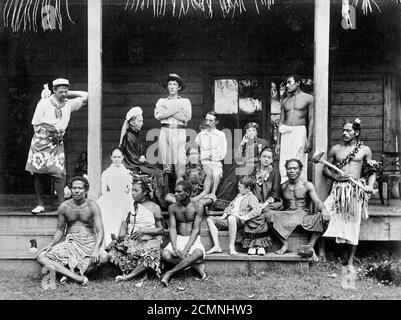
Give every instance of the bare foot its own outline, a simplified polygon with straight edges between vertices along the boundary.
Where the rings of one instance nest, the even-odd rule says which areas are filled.
[[[288,245],[283,245],[280,250],[275,251],[276,254],[281,255],[282,255],[289,251],[289,249]]]
[[[166,273],[165,273],[161,281],[163,285],[163,286],[168,287],[170,278],[171,277],[170,274]]]
[[[312,256],[312,260],[316,262],[319,262],[319,259],[317,255],[316,254],[314,249],[312,249],[313,253]]]
[[[323,262],[327,262],[326,256],[322,254],[319,254],[319,261]]]
[[[127,280],[125,275],[119,275],[115,277],[115,282],[127,281],[125,280]]]
[[[205,264],[203,263],[197,263],[193,265],[192,264],[192,268],[196,270],[200,275],[201,276],[201,280],[205,280],[207,278],[207,274],[205,272]]]
[[[222,253],[222,250],[220,246],[215,246],[213,247],[207,251],[206,250],[206,254],[221,253]]]
[[[239,253],[234,250],[230,250],[230,255],[235,256],[239,255],[237,254]]]
[[[82,286],[87,287],[89,282],[89,279],[85,276],[83,276],[83,279],[81,283]]]

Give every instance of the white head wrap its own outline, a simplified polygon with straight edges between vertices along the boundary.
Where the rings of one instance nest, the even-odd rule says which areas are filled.
[[[121,145],[123,138],[125,134],[129,127],[129,122],[133,117],[142,116],[143,112],[141,108],[142,107],[136,106],[132,108],[127,112],[121,131],[120,140],[120,145]]]

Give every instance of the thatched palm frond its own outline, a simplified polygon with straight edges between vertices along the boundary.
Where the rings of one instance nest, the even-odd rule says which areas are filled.
[[[63,23],[62,14],[62,1],[65,7],[66,14],[69,20],[73,23],[75,22],[70,17],[68,0],[7,0],[3,10],[3,22],[6,27],[10,27],[14,32],[21,31],[25,32],[30,30],[37,31],[38,29],[38,14],[39,12],[40,24],[43,30],[59,28],[58,29],[62,30]]]

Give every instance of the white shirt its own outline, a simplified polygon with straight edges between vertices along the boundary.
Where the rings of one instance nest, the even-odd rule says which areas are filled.
[[[60,109],[62,113],[62,117],[57,119],[56,114],[56,109],[57,109],[53,103],[59,104],[54,97],[50,96],[49,98],[41,99],[38,103],[36,107],[35,112],[33,116],[31,124],[35,126],[46,123],[52,125],[59,131],[65,131],[68,125],[70,118],[71,112],[78,110],[84,105],[83,99],[79,97],[69,100],[66,99],[64,106]]]
[[[192,113],[190,100],[186,98],[181,98],[179,95],[176,99],[172,99],[169,97],[165,98],[161,98],[157,101],[155,110],[154,111],[154,115],[157,120],[160,120],[161,124],[178,125],[182,125],[186,126],[188,121],[191,119]]]
[[[197,134],[195,141],[200,147],[201,159],[203,161],[207,160],[218,161],[222,161],[227,153],[227,143],[225,134],[221,131],[215,128],[211,130],[207,129],[202,131]]]

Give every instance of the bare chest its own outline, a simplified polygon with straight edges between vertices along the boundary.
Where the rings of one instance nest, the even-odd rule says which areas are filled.
[[[196,213],[194,208],[191,206],[187,206],[189,207],[177,207],[175,213],[176,218],[177,222],[183,223],[192,222],[194,221]]]
[[[93,216],[88,206],[84,207],[86,208],[79,208],[71,207],[67,209],[65,215],[68,223],[70,224],[78,222],[87,223],[89,223],[93,221]]]

